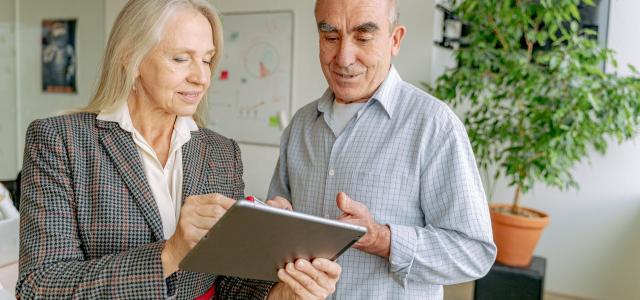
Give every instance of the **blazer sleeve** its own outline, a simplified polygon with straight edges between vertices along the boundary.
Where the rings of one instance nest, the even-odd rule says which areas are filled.
[[[234,183],[235,181],[234,192],[234,199],[238,200],[246,198],[244,193],[245,185],[243,179],[243,165],[241,157],[241,152],[239,146],[236,141],[231,140],[234,154],[235,178]]]
[[[78,235],[76,216],[76,203],[81,200],[74,192],[71,144],[65,144],[63,137],[47,120],[37,120],[32,123],[27,131],[24,155],[20,230],[21,234],[20,245],[19,277],[16,290],[16,297],[26,299],[44,298],[85,299],[151,299],[166,298],[167,292],[161,260],[161,253],[164,242],[151,243],[119,253],[110,254],[97,259],[87,259],[82,251],[84,247]]]
[[[266,281],[252,280],[226,276],[220,276],[216,278],[216,299],[266,299],[270,289],[277,283]],[[232,141],[232,145],[234,154],[234,164],[235,180],[233,195],[236,200],[245,198],[244,190],[243,173],[243,167],[239,145],[234,141]]]

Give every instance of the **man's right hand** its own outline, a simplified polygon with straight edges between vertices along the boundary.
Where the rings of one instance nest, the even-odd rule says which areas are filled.
[[[286,199],[282,197],[278,196],[277,196],[272,199],[266,201],[266,204],[273,207],[284,209],[291,211],[292,211],[292,206],[290,202]]]
[[[162,253],[162,260],[164,277],[166,278],[178,270],[178,264],[187,254],[217,222],[236,201],[219,194],[208,194],[206,195],[197,195],[188,197],[181,208],[178,225],[174,234],[166,243]]]

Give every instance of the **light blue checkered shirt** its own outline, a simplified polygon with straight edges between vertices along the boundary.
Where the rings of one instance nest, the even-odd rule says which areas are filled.
[[[365,203],[378,223],[389,224],[391,231],[391,254],[389,260],[354,249],[347,250],[337,261],[344,268],[333,299],[443,299],[443,286],[468,281],[484,276],[494,261],[496,252],[493,242],[487,203],[470,144],[462,123],[446,105],[419,89],[401,80],[396,70],[392,67],[386,80],[337,137],[332,129],[332,109],[333,93],[329,90],[319,99],[299,110],[282,136],[280,157],[270,187],[269,198],[279,195],[291,200],[295,211],[336,219],[341,213],[335,203],[337,192],[346,192],[352,199]]]

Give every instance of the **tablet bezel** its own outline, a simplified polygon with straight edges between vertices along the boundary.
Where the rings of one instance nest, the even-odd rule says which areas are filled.
[[[195,246],[179,264],[181,270],[278,282],[277,269],[296,259],[303,258],[309,260],[316,258],[336,259],[347,250],[367,232],[365,227],[297,212],[272,207],[244,200],[238,200]]]

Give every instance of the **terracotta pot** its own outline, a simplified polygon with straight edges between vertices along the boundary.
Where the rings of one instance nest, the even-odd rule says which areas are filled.
[[[505,207],[510,209],[511,204],[490,204],[490,211],[493,229],[493,237],[498,249],[496,261],[502,264],[517,267],[523,267],[528,266],[530,262],[537,243],[544,227],[548,224],[549,218],[546,213],[527,208],[520,208],[540,217],[526,217],[507,214],[496,211],[496,208]]]

